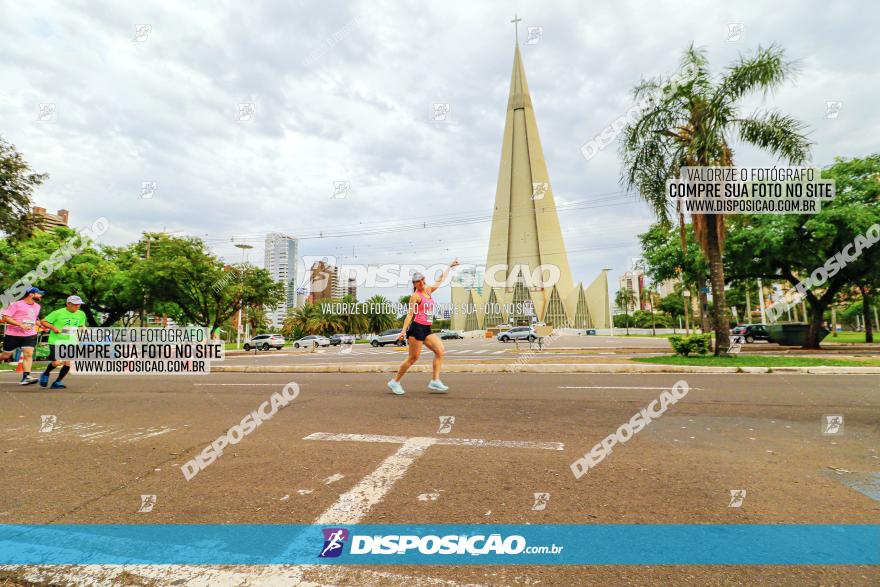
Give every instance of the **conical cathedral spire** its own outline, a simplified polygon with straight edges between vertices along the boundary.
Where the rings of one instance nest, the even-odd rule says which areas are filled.
[[[601,289],[605,281],[596,280],[587,288],[573,282],[553,194],[518,41],[515,48],[503,136],[499,170],[485,274],[481,289],[471,285],[452,288],[452,323],[454,329],[475,330],[496,326],[503,321],[515,324],[540,320],[553,327],[608,327],[607,298]]]
[[[487,265],[507,264],[511,272],[516,265],[526,265],[531,276],[540,265],[550,265],[558,269],[557,288],[567,293],[573,286],[568,260],[559,223],[552,189],[545,161],[520,50],[516,44],[507,108]],[[532,291],[541,294],[540,283],[532,283]],[[547,289],[544,294],[548,301],[551,292]]]

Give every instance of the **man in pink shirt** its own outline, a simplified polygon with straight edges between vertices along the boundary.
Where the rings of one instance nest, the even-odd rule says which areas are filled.
[[[20,385],[30,385],[36,383],[38,379],[29,377],[32,363],[34,350],[38,337],[36,326],[40,309],[39,303],[44,291],[32,286],[25,293],[24,298],[11,304],[2,311],[2,322],[6,324],[5,335],[3,339],[2,352],[0,352],[0,361],[8,361],[17,349],[21,349],[22,355],[23,374]]]

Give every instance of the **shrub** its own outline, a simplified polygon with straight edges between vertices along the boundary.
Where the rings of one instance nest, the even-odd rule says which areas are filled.
[[[701,355],[705,355],[709,350],[710,341],[712,337],[712,333],[703,333],[705,334],[682,335],[673,335],[668,338],[676,354],[687,357],[693,353]]]

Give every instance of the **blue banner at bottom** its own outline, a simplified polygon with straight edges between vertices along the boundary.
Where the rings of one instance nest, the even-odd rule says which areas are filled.
[[[299,525],[0,525],[0,564],[359,564],[377,565],[410,564],[652,565],[880,565],[880,525],[642,525],[359,525],[337,526]]]

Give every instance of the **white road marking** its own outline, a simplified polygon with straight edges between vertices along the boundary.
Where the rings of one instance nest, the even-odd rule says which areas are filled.
[[[344,478],[344,475],[337,473],[335,474],[330,476],[325,479],[324,480],[324,484],[327,485],[331,484]]]
[[[135,575],[169,583],[206,587],[217,585],[279,586],[296,585],[303,587],[334,587],[341,584],[351,584],[351,574],[357,575],[357,584],[379,586],[399,584],[416,587],[451,587],[463,585],[457,582],[427,577],[418,577],[350,568],[306,565],[240,565],[221,568],[197,565],[82,565],[65,567],[0,565],[0,569],[21,571],[23,577],[32,581],[61,580],[79,585],[97,586],[112,583],[123,576]],[[520,448],[563,450],[563,443],[452,438],[411,437],[355,434],[315,433],[304,438],[309,440],[354,441],[402,444],[400,448],[340,498],[315,520],[314,524],[357,524],[377,504],[406,472],[410,465],[432,445]],[[300,495],[311,490],[297,490]],[[476,584],[461,587],[481,587]]]
[[[502,354],[506,353],[506,351],[500,350],[498,351],[493,351],[492,354],[495,355]]]
[[[639,390],[666,390],[670,389],[670,386],[664,387],[649,387],[627,386],[559,386],[558,389],[616,389]],[[691,387],[690,390],[702,390],[702,388]]]
[[[327,433],[319,432],[306,436],[303,440],[315,440],[403,444],[396,452],[384,460],[375,471],[366,476],[349,491],[344,494],[327,510],[318,517],[314,524],[356,524],[366,516],[372,508],[380,502],[397,481],[403,477],[410,465],[432,445],[441,445],[553,450],[564,450],[564,444],[555,442],[513,441],[456,438],[409,437],[361,434]]]
[[[525,448],[549,450],[564,450],[564,443],[552,442],[514,441],[456,438],[430,438],[438,445],[468,446],[487,447],[516,448]],[[318,432],[305,437],[304,440],[314,440],[382,443],[404,444],[410,437],[365,434],[328,433]]]
[[[194,383],[193,386],[269,386],[278,387],[282,384],[276,383]]]
[[[396,452],[384,460],[376,470],[366,476],[349,491],[341,495],[339,499],[313,522],[320,525],[337,524],[356,524],[366,516],[373,507],[378,504],[395,483],[402,478],[411,464],[435,442],[434,438],[416,437],[406,440]]]
[[[480,350],[475,350],[474,349],[473,354],[482,354],[488,351],[486,349],[482,349]]]

